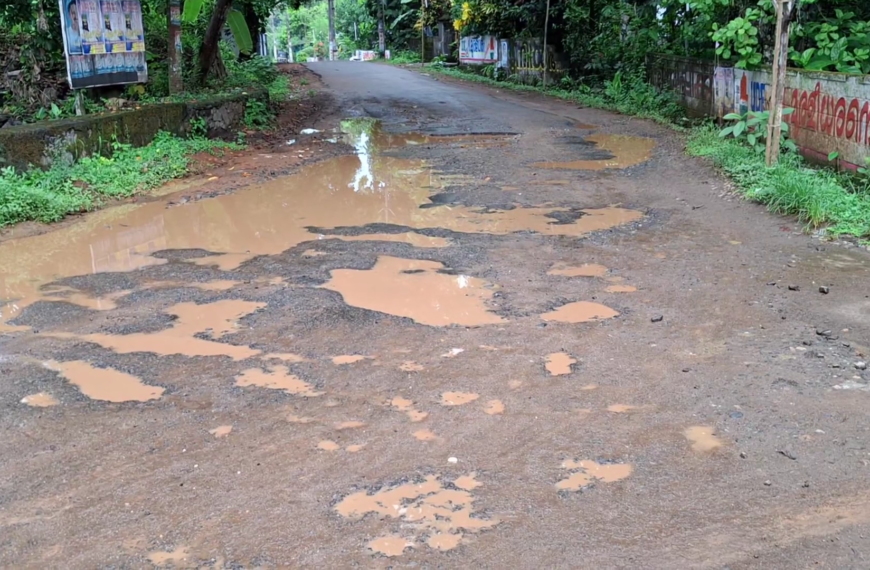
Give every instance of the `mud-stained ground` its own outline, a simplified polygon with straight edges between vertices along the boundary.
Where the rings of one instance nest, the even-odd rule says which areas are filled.
[[[50,231],[0,242],[0,566],[43,568],[870,568],[870,371],[870,255],[809,238],[797,224],[730,197],[725,182],[704,163],[684,157],[680,137],[655,124],[531,96],[510,95],[381,65],[349,62],[312,65],[322,79],[320,112],[281,143],[277,139],[151,197],[79,218]]]

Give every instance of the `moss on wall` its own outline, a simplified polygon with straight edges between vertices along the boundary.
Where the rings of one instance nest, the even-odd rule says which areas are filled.
[[[237,131],[243,128],[246,103],[249,99],[269,99],[266,91],[258,90],[247,93],[212,97],[207,99],[182,103],[164,103],[143,106],[137,109],[42,122],[0,129],[0,167],[10,165],[20,169],[35,166],[47,167],[57,161],[70,161],[84,155],[110,154],[113,141],[143,146],[151,142],[159,131],[166,131],[179,136],[189,135],[191,119],[205,118],[209,136],[213,138],[234,138]]]

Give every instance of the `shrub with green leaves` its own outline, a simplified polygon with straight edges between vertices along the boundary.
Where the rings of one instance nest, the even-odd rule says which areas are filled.
[[[729,137],[746,143],[757,152],[765,151],[770,118],[770,111],[764,111],[758,112],[748,111],[742,114],[732,113],[727,114],[722,118],[734,123],[720,131],[719,136],[723,138]],[[788,137],[790,129],[788,123],[781,122],[781,148],[792,151],[796,151],[797,147]],[[782,115],[786,116],[794,112],[794,108],[783,108]]]
[[[199,138],[181,139],[166,133],[159,133],[149,145],[137,148],[127,144],[113,143],[111,157],[95,156],[85,157],[71,165],[58,163],[47,170],[33,169],[20,173],[9,167],[0,170],[0,226],[31,220],[53,222],[62,219],[65,215],[95,209],[107,200],[128,197],[156,187],[171,179],[179,177],[187,171],[190,155],[200,152],[221,152],[226,149],[239,149],[238,145]]]

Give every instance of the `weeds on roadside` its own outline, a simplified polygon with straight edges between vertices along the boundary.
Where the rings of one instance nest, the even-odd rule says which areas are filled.
[[[870,193],[854,192],[844,183],[843,177],[835,172],[810,168],[800,156],[792,152],[784,152],[775,166],[767,168],[763,154],[737,140],[720,138],[718,129],[708,126],[695,129],[687,142],[687,152],[692,155],[708,157],[731,178],[746,198],[767,205],[770,210],[778,214],[793,215],[813,227],[828,225],[827,232],[832,235],[850,235],[862,238],[870,236]]]
[[[402,51],[392,54],[388,62],[393,64],[400,65],[415,63],[420,63],[421,59],[421,54],[418,52],[405,50],[407,51]]]
[[[135,148],[131,145],[113,142],[111,157],[97,156],[85,157],[71,165],[59,163],[47,170],[33,169],[20,173],[9,167],[0,170],[0,226],[31,220],[46,222],[58,221],[68,214],[92,210],[108,199],[128,197],[155,187],[186,172],[191,154],[206,151],[211,152],[242,148],[236,144],[198,138],[182,139],[161,132],[148,146]]]
[[[245,126],[251,129],[262,129],[269,125],[274,116],[266,103],[255,99],[249,99],[246,103],[246,107],[244,119]]]

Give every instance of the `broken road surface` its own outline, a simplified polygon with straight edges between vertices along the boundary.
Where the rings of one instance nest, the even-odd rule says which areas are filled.
[[[723,180],[701,161],[684,157],[679,136],[655,124],[530,95],[510,94],[373,63],[315,63],[332,104],[293,144],[254,154],[195,184],[206,192],[191,199],[170,194],[93,213],[44,233],[0,242],[0,458],[0,567],[346,568],[353,567],[500,568],[866,568],[870,559],[870,373],[866,369],[870,339],[870,256],[858,249],[818,242],[795,224],[731,197]],[[284,172],[274,165],[299,157],[307,161]],[[229,188],[219,184],[247,168]]]

